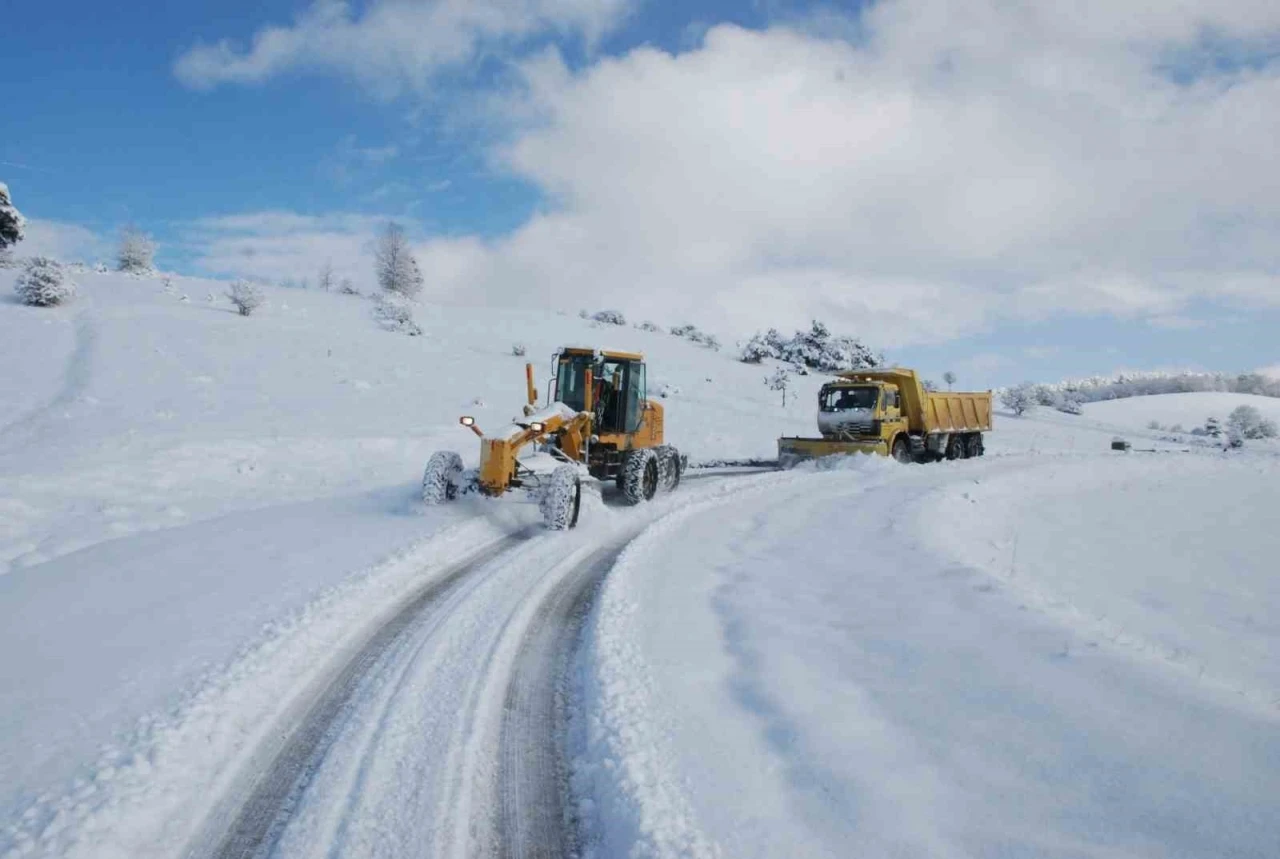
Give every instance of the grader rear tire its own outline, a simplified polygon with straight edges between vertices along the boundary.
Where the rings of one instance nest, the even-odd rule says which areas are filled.
[[[640,449],[629,452],[623,464],[622,490],[627,502],[633,505],[652,500],[657,491],[659,483],[659,465],[657,453],[652,449]]]

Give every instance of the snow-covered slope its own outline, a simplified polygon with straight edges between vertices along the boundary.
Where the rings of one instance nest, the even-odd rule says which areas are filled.
[[[695,458],[772,456],[778,434],[811,434],[816,377],[799,379],[786,408],[763,382],[769,372],[669,335],[589,323],[566,312],[421,306],[421,338],[382,330],[367,298],[267,288],[268,305],[249,319],[234,315],[220,282],[79,273],[80,298],[62,309],[27,308],[12,300],[12,270],[0,273],[0,737],[0,846],[51,855],[172,854],[196,824],[207,794],[232,782],[233,766],[290,696],[390,608],[469,550],[522,531],[537,517],[529,507],[478,501],[428,511],[416,503],[421,467],[434,449],[455,448],[474,463],[476,439],[455,422],[465,412],[488,430],[509,421],[524,401],[522,343],[544,379],[555,347],[570,344],[647,352],[651,396],[665,388],[668,438]],[[1193,652],[1209,678],[1180,691],[1217,713],[1216,689],[1245,690],[1254,704],[1276,683],[1260,656],[1275,640],[1263,622],[1214,626],[1249,602],[1271,607],[1275,595],[1249,560],[1266,556],[1251,517],[1141,519],[1143,531],[1107,533],[1089,554],[1058,551],[1079,535],[1052,524],[1076,503],[1106,518],[1132,483],[1143,506],[1162,494],[1203,504],[1216,478],[1238,476],[1261,511],[1269,508],[1272,445],[1226,454],[1200,447],[1188,455],[1112,454],[1107,446],[1118,431],[1161,451],[1187,447],[1140,428],[1164,417],[1154,398],[1092,405],[1083,417],[1043,411],[1018,419],[999,414],[986,461],[905,470],[867,460],[854,473],[765,475],[727,492],[688,491],[645,514],[678,516],[630,549],[599,606],[583,672],[601,685],[587,697],[600,724],[620,733],[582,743],[578,783],[600,804],[600,844],[627,846],[655,809],[594,767],[606,752],[622,767],[650,767],[660,783],[698,765],[697,737],[718,736],[704,751],[750,771],[782,773],[727,801],[737,771],[710,765],[692,797],[672,787],[656,811],[681,822],[676,843],[737,851],[756,833],[761,855],[817,854],[853,820],[864,846],[985,844],[998,825],[956,842],[944,824],[909,837],[910,822],[885,822],[895,806],[930,815],[938,806],[900,802],[920,785],[962,789],[944,766],[934,781],[894,780],[896,757],[918,768],[937,750],[909,730],[915,709],[883,701],[896,741],[877,754],[873,736],[828,731],[829,710],[811,704],[822,693],[853,704],[897,692],[834,659],[805,664],[804,654],[894,651],[932,659],[920,643],[880,630],[878,644],[849,636],[876,623],[858,602],[872,570],[908,568],[923,576],[915,590],[881,593],[879,606],[904,610],[949,563],[1000,575],[1010,532],[1036,531],[1035,547],[1017,566],[1036,617],[1018,635],[1104,635],[1089,625],[1105,614],[1139,645],[1120,651],[1116,671],[1165,672],[1170,653]],[[1166,589],[1158,575],[1168,559],[1144,561],[1124,540],[1172,528],[1204,538],[1195,564],[1213,565],[1221,601],[1199,611],[1190,566],[1176,566]],[[616,709],[646,676],[686,697],[684,711],[655,710],[634,735]],[[788,758],[791,735],[822,737],[822,757],[865,760],[831,781]],[[1043,692],[1028,660],[982,650],[1025,682],[1000,704]],[[1178,409],[1223,417],[1244,395],[1190,394]],[[710,557],[743,560],[742,574],[778,590],[730,605],[738,574]],[[701,638],[678,654],[659,639],[679,617]],[[1096,694],[1124,713],[1146,713],[1148,704],[1107,686]],[[838,786],[825,811],[795,785]],[[608,530],[639,513],[588,509]],[[955,618],[968,606],[951,591],[933,610]],[[888,505],[859,491],[902,484]],[[1091,575],[1072,579],[1061,558],[1090,565]],[[772,616],[770,606],[790,588],[797,603]],[[974,478],[993,488],[978,505],[967,484]],[[766,646],[781,662],[765,671],[754,662]],[[744,818],[759,822],[730,838],[723,827]],[[655,758],[637,736],[671,752],[671,760]],[[926,705],[946,710],[949,685]],[[1005,609],[970,623],[1005,623]],[[1107,823],[1115,833],[1132,824],[1123,814]],[[589,530],[565,543],[591,549]],[[1236,783],[1219,794],[1229,804],[1240,798]],[[809,705],[777,710],[775,696]],[[1112,548],[1128,566],[1102,565]],[[1099,677],[1074,677],[1082,690]]]
[[[1242,404],[1257,408],[1264,418],[1280,423],[1280,399],[1247,394],[1204,392],[1168,394],[1090,403],[1084,406],[1084,416],[1094,420],[1133,430],[1144,429],[1153,421],[1166,428],[1180,425],[1187,431],[1203,426],[1208,418],[1215,417],[1225,426],[1227,416]]]

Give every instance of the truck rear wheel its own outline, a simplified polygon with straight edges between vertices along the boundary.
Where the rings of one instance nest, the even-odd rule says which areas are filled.
[[[982,455],[982,438],[980,433],[973,433],[968,436],[966,440],[966,456],[970,458],[974,458]]]
[[[966,441],[963,435],[952,433],[949,437],[945,453],[945,459],[950,460],[962,459],[967,456]]]
[[[893,458],[900,463],[910,463],[912,460],[909,443],[905,436],[899,436],[893,443],[891,454]]]
[[[659,468],[658,457],[654,449],[640,449],[629,452],[623,464],[622,491],[629,504],[638,504],[652,499],[657,491],[659,483]]]

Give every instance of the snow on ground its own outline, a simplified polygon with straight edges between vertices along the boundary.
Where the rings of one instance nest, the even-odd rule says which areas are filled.
[[[668,335],[589,323],[567,313],[422,306],[417,312],[425,336],[410,337],[380,329],[365,298],[267,287],[268,305],[249,319],[235,315],[219,282],[79,273],[80,299],[56,309],[21,307],[12,297],[13,270],[0,273],[0,587],[0,684],[6,703],[0,722],[0,822],[29,812],[43,824],[59,808],[67,815],[139,748],[147,748],[155,723],[171,723],[252,650],[270,647],[283,623],[360,574],[408,586],[400,556],[439,558],[462,550],[448,535],[462,512],[423,509],[415,503],[419,475],[431,451],[452,447],[474,464],[479,445],[456,421],[464,412],[495,431],[517,414],[525,398],[523,359],[512,356],[513,344],[524,343],[542,381],[549,377],[552,352],[563,344],[644,350],[650,357],[650,391],[677,385],[682,393],[666,401],[668,433],[693,456],[770,454],[779,425],[807,428],[810,407],[784,409],[762,382],[766,372]],[[474,525],[469,540],[480,543],[533,521],[529,507],[483,505],[490,519]],[[352,623],[359,606],[337,614]]]
[[[850,471],[767,475],[708,493],[691,484],[613,571],[596,609],[579,665],[589,709],[575,725],[583,817],[593,828],[595,854],[708,855],[1253,855],[1278,836],[1265,799],[1276,793],[1276,599],[1265,565],[1277,552],[1262,517],[1275,508],[1275,444],[1225,454],[1142,428],[1151,420],[1191,424],[1257,397],[1192,393],[1089,405],[1082,417],[1042,410],[1020,419],[998,414],[985,461],[901,469],[884,460],[857,460]],[[815,377],[800,379],[786,409],[763,382],[768,372],[668,335],[589,323],[568,313],[420,306],[421,338],[381,330],[366,298],[267,288],[268,306],[249,319],[234,315],[219,282],[78,273],[82,297],[63,309],[24,308],[10,300],[13,272],[0,272],[0,785],[0,849],[61,856],[99,843],[127,855],[165,854],[197,823],[201,790],[214,796],[281,707],[397,602],[468,552],[521,531],[537,518],[531,507],[477,501],[429,511],[416,504],[417,479],[430,452],[450,447],[474,464],[477,442],[455,422],[461,413],[496,431],[517,413],[525,395],[521,342],[544,380],[558,345],[637,349],[648,353],[650,390],[679,389],[666,403],[668,437],[694,458],[772,456],[778,434],[812,434]],[[1111,454],[1108,443],[1119,432],[1157,453]],[[613,511],[590,505],[583,522],[615,519]]]
[[[1280,593],[1274,575],[1280,533],[1267,525],[1277,499],[1274,457],[1096,455],[1013,457],[903,470],[868,460],[847,470],[741,493],[730,517],[722,508],[683,509],[640,539],[614,571],[597,604],[581,669],[588,709],[577,727],[574,778],[598,802],[586,809],[595,856],[1272,856],[1280,837],[1274,797],[1280,794],[1280,682],[1272,658],[1280,649]]]

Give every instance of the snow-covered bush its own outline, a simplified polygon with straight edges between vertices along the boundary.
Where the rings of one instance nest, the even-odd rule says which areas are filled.
[[[394,292],[388,292],[374,297],[374,314],[385,329],[404,333],[410,336],[420,336],[423,332],[414,319],[412,307],[409,300],[402,295]]]
[[[145,274],[154,271],[155,243],[150,237],[133,225],[128,225],[122,229],[117,256],[117,269],[122,272]]]
[[[645,321],[636,326],[640,330],[648,332],[659,332],[663,329],[655,323],[651,321]]]
[[[775,344],[770,341],[768,334],[757,333],[739,347],[739,360],[744,363],[758,364],[767,358],[779,358],[779,350]],[[769,334],[777,334],[772,329]]]
[[[581,309],[578,313],[579,318],[586,320],[589,320],[591,315],[586,309]]]
[[[661,386],[659,393],[659,397],[666,399],[678,396],[683,392],[680,386],[667,383]]]
[[[393,222],[388,224],[375,247],[375,271],[378,284],[385,292],[401,296],[408,299],[415,299],[422,291],[424,280],[403,229],[400,225]]]
[[[1254,440],[1272,438],[1277,437],[1277,428],[1275,423],[1263,417],[1256,407],[1249,405],[1241,405],[1232,411],[1227,420],[1228,432],[1236,434],[1242,439]]]
[[[1083,413],[1082,403],[1078,395],[1074,392],[1068,392],[1060,395],[1056,407],[1058,411],[1066,414],[1078,416]]]
[[[599,323],[623,326],[627,324],[625,317],[620,311],[614,310],[602,310],[591,315],[592,320]]]
[[[352,281],[348,278],[343,278],[337,290],[339,294],[348,295],[361,295],[355,287]]]
[[[25,219],[13,204],[8,187],[5,183],[0,182],[0,259],[11,259],[8,250],[24,238]]]
[[[265,303],[265,297],[261,289],[255,284],[242,280],[237,280],[230,285],[227,296],[235,307],[241,316],[250,316]]]
[[[1223,433],[1222,427],[1220,421],[1215,417],[1211,417],[1206,420],[1204,427],[1204,434],[1209,437],[1217,439],[1221,437]]]
[[[518,357],[524,357],[527,353],[527,347],[522,343],[517,343],[512,345],[512,355]]]
[[[1036,400],[1034,394],[1034,387],[1032,383],[1027,382],[1004,390],[1001,394],[1001,402],[1016,415],[1021,416],[1036,405]]]
[[[61,264],[52,259],[40,256],[27,259],[24,269],[15,282],[15,290],[22,302],[27,305],[44,307],[60,305],[71,300],[76,295],[76,283],[64,274]]]
[[[933,381],[929,379],[921,379],[921,385],[926,392],[936,392],[938,388],[937,384]]]

